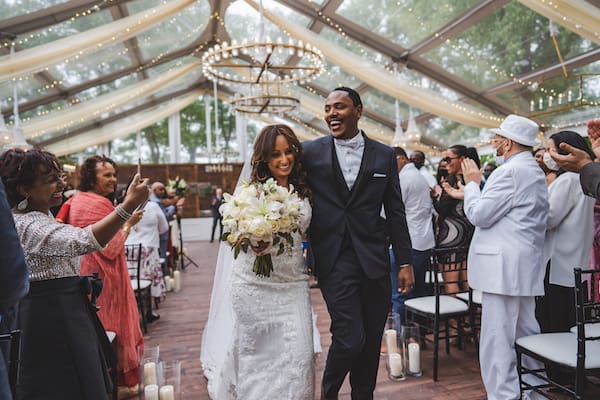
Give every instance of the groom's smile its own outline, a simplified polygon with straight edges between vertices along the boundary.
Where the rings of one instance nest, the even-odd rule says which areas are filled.
[[[358,121],[362,113],[362,105],[355,106],[352,101],[347,92],[337,90],[330,93],[326,101],[325,108],[325,114],[324,119],[328,126],[332,135],[336,138],[341,139],[349,139],[355,136],[358,132]]]

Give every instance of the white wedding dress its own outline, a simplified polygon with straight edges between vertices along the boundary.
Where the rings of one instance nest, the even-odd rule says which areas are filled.
[[[209,396],[214,400],[312,400],[314,396],[314,355],[321,350],[317,332],[312,331],[314,324],[310,300],[308,277],[305,273],[300,233],[294,233],[294,247],[277,256],[275,248],[272,252],[273,270],[268,278],[256,276],[252,269],[255,258],[254,252],[240,253],[236,260],[231,260],[231,249],[226,249],[224,254],[220,254],[216,273],[209,318],[204,332],[201,357],[205,375],[208,379]],[[308,201],[304,200],[301,209],[301,230],[306,232],[311,216],[311,208]]]

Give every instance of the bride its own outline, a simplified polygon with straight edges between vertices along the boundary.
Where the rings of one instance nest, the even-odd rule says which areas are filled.
[[[318,336],[314,339],[308,280],[308,276],[304,272],[301,233],[294,233],[293,250],[276,256],[276,250],[271,251],[273,267],[270,278],[259,277],[253,272],[254,252],[259,253],[264,249],[258,247],[247,253],[241,252],[234,261],[230,247],[222,244],[219,252],[208,320],[204,330],[201,353],[201,359],[204,373],[208,380],[208,393],[213,400],[227,400],[231,399],[250,400],[278,399],[287,400],[312,400],[314,396],[314,353],[320,351]],[[292,185],[303,200],[301,210],[301,232],[306,232],[311,219],[310,192],[305,183],[305,176],[299,161],[301,154],[301,144],[291,129],[285,125],[268,125],[261,131],[254,144],[250,182],[264,182],[272,176],[280,186],[288,187]]]

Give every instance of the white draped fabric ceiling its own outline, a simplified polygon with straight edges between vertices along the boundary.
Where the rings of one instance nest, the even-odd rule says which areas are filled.
[[[422,129],[424,146],[442,147],[458,140],[476,142],[482,129],[497,126],[506,113],[515,112],[524,115],[571,100],[570,77],[565,77],[564,94],[544,93],[543,84],[567,71],[574,75],[600,76],[600,9],[596,1],[580,0],[449,0],[431,3],[429,12],[422,1],[410,0],[362,3],[358,0],[264,0],[267,34],[284,34],[319,48],[325,56],[328,71],[322,77],[285,90],[301,100],[300,110],[279,116],[293,125],[304,139],[327,133],[321,118],[323,98],[331,88],[341,84],[358,89],[366,103],[362,127],[378,140],[389,143],[394,134],[394,100],[400,101],[404,125],[412,108]],[[259,2],[254,0],[171,0],[38,1],[0,0],[0,77],[0,107],[6,121],[12,123],[12,84],[17,83],[26,140],[63,156],[136,132],[182,109],[204,94],[213,95],[212,84],[201,74],[201,55],[215,44],[257,35]],[[560,27],[560,35],[569,38],[571,46],[560,55],[561,36],[548,55],[536,56],[551,43],[545,28],[521,44],[518,37],[508,51],[523,52],[523,59],[510,54],[491,54],[477,35],[489,25],[490,48],[499,40],[493,29],[506,14],[526,16],[533,25],[544,27],[550,21]],[[598,116],[600,94],[597,87],[583,114],[561,120],[539,117],[538,122],[548,128],[560,123],[575,125]],[[218,94],[226,100],[237,90],[219,83]],[[411,18],[416,25],[410,33],[401,30],[409,22]],[[517,60],[511,66],[500,65],[509,55]],[[394,63],[400,67],[399,77],[392,72]],[[541,91],[547,97],[531,95]],[[263,115],[258,120],[274,120]],[[453,123],[451,134],[445,127]],[[290,65],[297,61],[291,56]],[[13,43],[16,51],[10,54]]]

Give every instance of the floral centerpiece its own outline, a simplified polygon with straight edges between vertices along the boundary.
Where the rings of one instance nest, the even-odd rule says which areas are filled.
[[[168,189],[175,190],[176,195],[181,198],[184,197],[186,191],[188,187],[187,183],[184,179],[177,176],[174,180],[168,179],[168,181],[166,187]]]
[[[293,247],[293,240],[292,233],[298,231],[300,224],[300,210],[301,200],[291,184],[289,189],[278,185],[274,179],[270,178],[264,183],[252,183],[242,182],[232,195],[225,193],[223,203],[219,209],[223,217],[223,235],[222,239],[232,246],[235,259],[241,251],[247,252],[249,247],[267,244],[267,248],[257,255],[252,269],[258,276],[269,277],[273,267],[271,252],[271,248],[277,248],[277,255],[282,254],[286,249]]]

